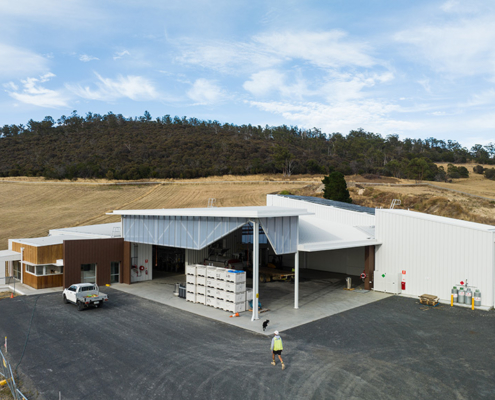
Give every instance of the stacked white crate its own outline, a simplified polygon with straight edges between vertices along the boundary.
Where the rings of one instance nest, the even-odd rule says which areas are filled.
[[[243,271],[227,270],[225,276],[225,310],[234,313],[241,312],[246,310],[246,273]]]
[[[221,267],[206,266],[198,264],[196,265],[186,265],[186,280],[187,284],[186,291],[186,300],[225,310],[233,313],[245,311],[246,307],[247,294],[246,289],[246,273],[242,271],[229,270]],[[252,289],[251,291],[251,300],[252,298]]]
[[[249,302],[253,300],[253,289],[251,288],[246,288],[246,292],[245,293],[246,297],[245,298],[246,310],[248,310],[250,309]]]
[[[186,301],[190,301],[194,303],[198,302],[197,301],[196,288],[197,283],[196,266],[192,266],[188,265],[190,266],[186,266]]]

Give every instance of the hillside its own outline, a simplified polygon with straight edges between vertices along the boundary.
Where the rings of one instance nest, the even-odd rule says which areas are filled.
[[[9,182],[5,179],[0,180],[0,207],[2,211],[2,222],[0,226],[0,249],[7,249],[9,238],[19,238],[43,236],[47,235],[49,229],[83,225],[87,225],[119,221],[119,217],[105,215],[107,212],[118,209],[177,208],[206,207],[210,198],[216,198],[216,207],[266,205],[266,194],[286,190],[293,191],[307,185],[309,180],[318,182],[318,178],[303,177],[289,181],[276,181],[264,176],[250,176],[240,180],[232,177],[186,181],[131,185],[112,185],[91,181],[77,183],[71,182],[48,182],[41,179],[25,178],[19,182]]]

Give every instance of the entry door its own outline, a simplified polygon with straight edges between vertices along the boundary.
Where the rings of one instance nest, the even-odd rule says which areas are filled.
[[[119,283],[120,281],[120,262],[111,262],[111,283]]]

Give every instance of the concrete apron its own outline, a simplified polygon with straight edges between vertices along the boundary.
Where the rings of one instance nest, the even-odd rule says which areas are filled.
[[[294,285],[289,282],[276,282],[260,283],[260,301],[262,308],[270,310],[259,314],[259,320],[251,321],[252,312],[247,311],[239,313],[239,317],[230,317],[231,313],[205,305],[193,303],[174,295],[175,282],[185,281],[184,275],[177,275],[173,277],[160,278],[150,281],[135,283],[130,285],[122,284],[112,284],[112,288],[173,307],[261,334],[272,335],[275,330],[282,331],[302,325],[326,317],[389,297],[391,294],[362,290],[346,291],[341,283],[337,283],[335,279],[324,279],[301,282],[299,290],[299,309],[294,309]],[[262,324],[266,319],[270,320],[267,330],[263,333]],[[248,281],[248,287],[252,287],[252,284]]]

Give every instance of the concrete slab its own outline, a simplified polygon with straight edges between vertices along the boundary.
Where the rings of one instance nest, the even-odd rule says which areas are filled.
[[[58,287],[42,289],[35,289],[27,285],[19,283],[14,284],[5,285],[7,289],[17,294],[29,296],[32,295],[37,295],[49,293],[62,292],[64,287]]]
[[[324,278],[307,280],[300,283],[299,309],[294,309],[294,285],[289,282],[269,282],[260,284],[260,302],[263,309],[270,310],[259,314],[259,320],[251,321],[252,313],[247,311],[240,313],[239,317],[230,317],[231,313],[200,304],[195,304],[178,297],[173,294],[176,282],[184,282],[186,277],[182,274],[174,274],[150,281],[131,284],[112,284],[112,288],[186,311],[248,330],[270,336],[274,330],[283,331],[389,297],[389,294],[360,290],[350,291],[344,290],[343,280],[328,276]],[[270,322],[268,328],[264,333],[262,329],[262,322],[268,319]],[[248,279],[248,287],[252,287],[252,283]]]

